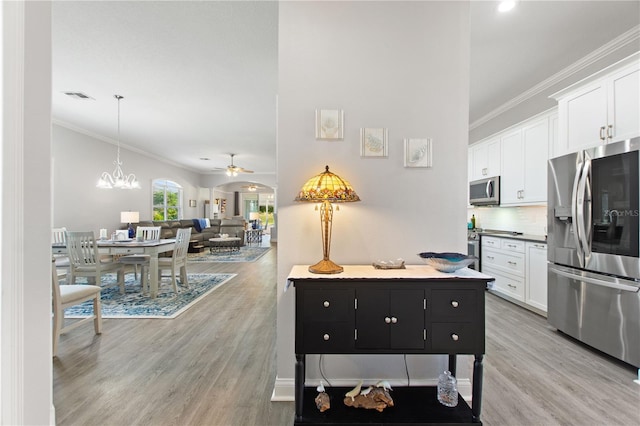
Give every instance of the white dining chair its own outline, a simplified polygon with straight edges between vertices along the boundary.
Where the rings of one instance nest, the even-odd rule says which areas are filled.
[[[189,288],[188,283],[186,267],[187,263],[187,255],[191,232],[191,228],[180,228],[177,232],[175,245],[172,256],[168,258],[159,258],[158,261],[159,277],[162,278],[162,270],[171,270],[171,280],[173,289],[176,295],[178,291],[176,281],[176,275],[179,270],[181,287]]]
[[[126,266],[132,266],[134,269],[134,276],[137,280],[138,272],[138,267],[140,267],[140,274],[141,290],[144,294],[148,287],[148,269],[150,261],[150,255],[137,254],[135,255],[129,255],[123,256],[118,259],[118,262]],[[138,226],[136,232],[136,239],[143,241],[156,241],[160,240],[161,228],[160,226],[148,227]]]
[[[125,293],[124,280],[124,265],[111,259],[104,259],[100,256],[93,232],[68,232],[66,233],[67,249],[70,261],[70,268],[68,277],[68,284],[76,284],[76,277],[87,277],[99,284],[103,275],[109,273],[116,272],[121,295]]]
[[[69,257],[66,255],[56,254],[58,255],[54,255],[55,265],[56,270],[58,273],[59,278],[65,277],[68,272],[70,265]],[[60,228],[52,228],[52,236],[51,241],[52,245],[62,246],[66,246],[66,230],[65,226]]]
[[[93,285],[60,285],[54,259],[52,260],[52,294],[53,328],[52,351],[54,358],[57,354],[59,341],[61,334],[72,330],[88,321],[93,321],[95,334],[101,334],[102,327],[101,304],[101,287]],[[83,303],[90,300],[93,300],[93,315],[76,321],[65,327],[64,324],[64,310],[69,307]]]

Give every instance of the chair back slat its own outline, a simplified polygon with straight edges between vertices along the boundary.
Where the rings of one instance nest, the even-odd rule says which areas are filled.
[[[66,229],[67,228],[64,227],[60,228],[52,228],[52,241],[51,239],[52,244],[55,244],[66,245]]]
[[[96,265],[99,261],[98,249],[95,240],[94,234],[91,230],[87,232],[67,232],[66,235],[68,256],[72,264],[76,266],[91,266]]]
[[[177,232],[176,237],[176,241],[173,256],[177,259],[186,258],[188,250],[189,242],[190,240],[191,228],[180,228]]]
[[[156,241],[160,239],[161,227],[159,226],[155,227],[150,227],[138,226],[136,231],[136,235],[139,240],[146,241]]]

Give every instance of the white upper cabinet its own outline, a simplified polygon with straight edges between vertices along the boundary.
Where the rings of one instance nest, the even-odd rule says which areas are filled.
[[[551,155],[555,157],[583,149],[621,140],[640,135],[640,54],[637,53],[551,96],[558,101],[559,127],[558,140]]]
[[[500,157],[501,153],[500,142],[500,137],[495,137],[476,144],[469,148],[469,156],[471,159],[471,171],[469,177],[469,181],[472,181],[500,175],[500,167],[501,161]]]
[[[627,139],[640,135],[640,62],[635,64],[613,75],[607,80],[608,98],[608,109],[607,114],[609,126],[607,136],[612,142]]]
[[[523,122],[517,127],[504,133],[501,139],[502,155],[501,196],[501,205],[525,205],[545,203],[547,198],[547,164],[550,139],[553,133],[550,127],[553,115],[546,115]]]

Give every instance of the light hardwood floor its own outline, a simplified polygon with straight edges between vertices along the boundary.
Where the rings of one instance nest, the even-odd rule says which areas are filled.
[[[190,272],[217,273],[238,273],[237,277],[174,320],[105,319],[102,336],[94,336],[92,327],[82,327],[62,336],[58,358],[53,361],[55,404],[58,425],[230,425],[291,425],[293,418],[293,403],[269,401],[275,379],[276,303],[276,249],[256,261],[251,263],[207,263],[189,264]],[[547,326],[545,319],[487,293],[486,346],[482,419],[485,425],[634,425],[640,422],[640,386],[633,383],[636,372],[632,367],[615,361],[560,334]]]

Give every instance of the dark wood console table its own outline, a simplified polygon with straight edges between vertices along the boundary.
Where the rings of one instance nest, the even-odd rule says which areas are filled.
[[[457,424],[480,423],[482,383],[482,362],[485,349],[485,331],[484,290],[491,277],[466,268],[451,274],[441,273],[427,266],[408,265],[407,269],[391,270],[377,270],[367,265],[346,265],[343,273],[332,275],[309,274],[307,266],[295,265],[287,279],[296,288],[295,349],[296,356],[295,379],[295,425],[382,424]],[[328,388],[332,408],[321,414],[312,402],[317,392],[314,387],[305,387],[306,365],[306,354],[449,354],[449,370],[455,375],[457,354],[474,355],[472,399],[472,408],[459,396],[458,406],[454,408],[445,407],[437,402],[435,387],[395,387],[391,394],[396,405],[380,413],[374,410],[357,409],[344,406],[343,399],[347,388]]]

